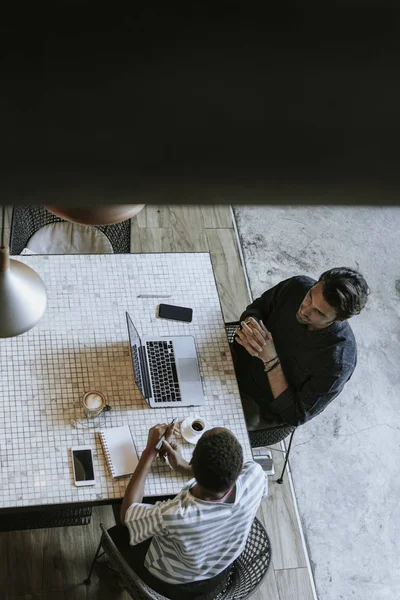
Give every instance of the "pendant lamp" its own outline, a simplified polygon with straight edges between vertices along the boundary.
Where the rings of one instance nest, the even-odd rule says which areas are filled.
[[[10,259],[8,246],[4,244],[5,214],[5,205],[2,209],[2,221],[0,255],[0,338],[7,338],[17,336],[29,330],[35,326],[44,314],[47,302],[47,296],[45,287],[39,275],[30,267],[19,261]]]

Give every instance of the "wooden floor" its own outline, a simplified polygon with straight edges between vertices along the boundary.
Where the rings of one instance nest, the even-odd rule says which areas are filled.
[[[103,522],[108,528],[114,524],[112,507],[94,507],[91,525],[86,526],[0,533],[1,556],[0,565],[0,600],[18,599],[31,600],[128,600],[128,595],[120,590],[105,569],[98,569],[94,575],[92,585],[88,588],[81,583],[85,577],[99,540],[99,523]],[[171,252],[210,251],[225,321],[236,321],[249,299],[229,206],[162,206],[148,205],[132,222],[132,252]],[[315,600],[311,578],[289,479],[286,475],[283,485],[276,484],[277,475],[271,478],[269,496],[263,503],[259,511],[259,516],[268,531],[272,548],[272,560],[267,576],[259,590],[251,597],[255,600]],[[282,456],[278,445],[274,455],[275,467],[278,474],[282,463]],[[6,225],[9,233],[9,220]]]

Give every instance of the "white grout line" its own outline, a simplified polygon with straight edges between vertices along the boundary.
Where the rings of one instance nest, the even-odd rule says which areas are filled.
[[[288,462],[286,473],[285,474],[288,478],[293,502],[297,521],[300,533],[308,571],[311,583],[311,586],[314,600],[318,600],[315,584],[308,553],[301,522],[291,474],[291,470]],[[232,205],[230,205],[231,216],[236,237],[239,254],[244,274],[246,285],[251,303],[253,299],[245,263],[244,256],[242,251],[238,229]],[[286,450],[286,446],[282,440],[281,445],[282,450]]]

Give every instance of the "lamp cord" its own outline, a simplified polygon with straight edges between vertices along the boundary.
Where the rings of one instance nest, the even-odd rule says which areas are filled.
[[[5,247],[4,246],[4,240],[5,222],[5,205],[3,205],[2,208],[2,220],[1,239],[1,248]]]

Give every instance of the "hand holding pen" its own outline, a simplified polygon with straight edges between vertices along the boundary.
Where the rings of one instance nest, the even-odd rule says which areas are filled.
[[[155,446],[155,449],[160,452],[161,449],[164,441],[165,440],[169,438],[173,431],[174,427],[173,427],[176,420],[176,416],[167,427],[164,433],[161,437],[158,442]],[[160,456],[162,456],[161,453]]]

